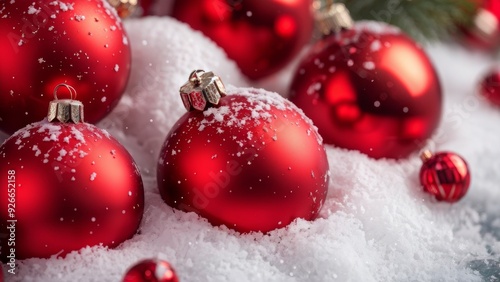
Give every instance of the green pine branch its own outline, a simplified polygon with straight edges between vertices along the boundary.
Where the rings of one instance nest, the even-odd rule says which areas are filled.
[[[370,20],[383,21],[399,27],[418,41],[425,41],[446,40],[457,31],[458,26],[462,25],[466,25],[471,22],[475,12],[474,5],[471,0],[339,0],[334,2],[344,3],[349,10],[354,20]],[[330,0],[322,0],[327,2]]]

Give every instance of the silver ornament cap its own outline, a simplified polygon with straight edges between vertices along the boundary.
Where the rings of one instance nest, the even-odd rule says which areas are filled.
[[[71,86],[67,84],[63,83],[56,86],[54,90],[54,100],[49,103],[48,113],[47,118],[49,122],[75,123],[75,124],[84,122],[84,117],[83,104],[79,101],[73,99],[76,98],[76,90]],[[58,99],[57,92],[60,87],[66,87],[69,91],[70,95],[70,99]]]
[[[184,105],[187,110],[190,111],[194,110],[203,111],[208,107],[218,105],[221,98],[226,96],[226,91],[221,79],[212,72],[206,72],[202,70],[195,70],[190,74],[189,79],[180,89],[180,95]]]
[[[317,10],[315,14],[315,19],[318,31],[324,35],[328,35],[333,33],[337,33],[345,29],[350,29],[353,27],[354,23],[353,19],[352,19],[348,10],[344,4],[338,3],[322,6],[318,5]]]

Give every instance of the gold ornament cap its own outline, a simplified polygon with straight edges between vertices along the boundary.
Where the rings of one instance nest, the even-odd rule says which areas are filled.
[[[189,79],[180,89],[180,95],[185,107],[188,111],[196,110],[201,111],[205,110],[208,106],[215,106],[219,104],[220,99],[226,95],[225,87],[221,79],[212,72],[206,72],[202,70],[195,70],[190,74]]]
[[[76,98],[76,90],[71,86],[67,84],[63,83],[58,85],[54,88],[54,100],[49,103],[49,106],[47,118],[49,122],[75,123],[75,124],[84,122],[84,117],[83,104],[79,101],[73,99]],[[57,92],[60,87],[66,87],[69,91],[71,99],[58,99]]]
[[[315,4],[316,8],[315,19],[317,28],[321,34],[325,35],[329,35],[333,33],[337,33],[344,29],[350,29],[353,27],[354,23],[353,19],[352,19],[348,10],[344,4],[338,3],[332,3],[327,5]]]
[[[116,10],[120,18],[124,19],[128,17],[134,13],[137,8],[138,2],[138,0],[108,0],[108,1],[112,7],[113,6]]]
[[[433,157],[433,153],[429,150],[424,150],[420,155],[421,160],[425,163],[426,162],[432,158]]]

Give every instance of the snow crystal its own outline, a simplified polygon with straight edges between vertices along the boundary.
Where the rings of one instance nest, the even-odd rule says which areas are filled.
[[[168,131],[185,111],[176,92],[193,69],[202,68],[216,71],[226,84],[245,85],[236,68],[213,43],[188,27],[168,18],[146,18],[125,22],[133,48],[133,67],[127,90],[118,107],[101,124],[110,130],[140,163],[145,186],[147,207],[139,233],[116,248],[88,247],[63,258],[19,260],[18,274],[8,277],[6,281],[121,281],[126,270],[139,260],[151,257],[167,260],[171,263],[182,281],[481,281],[499,281],[500,227],[499,213],[500,153],[498,127],[500,123],[500,110],[474,96],[477,83],[491,65],[491,57],[446,45],[427,46],[445,89],[443,122],[436,135],[429,142],[435,149],[457,151],[466,158],[472,171],[473,182],[467,196],[458,204],[439,203],[423,192],[418,183],[418,173],[421,163],[416,154],[404,160],[374,160],[357,152],[326,146],[331,173],[328,197],[317,220],[310,222],[300,219],[286,227],[266,234],[240,234],[223,227],[214,227],[194,213],[186,213],[168,208],[159,196],[154,175],[157,155]],[[12,136],[24,144],[30,137],[22,139],[25,129]],[[152,62],[164,62],[170,63],[148,66]],[[294,171],[299,163],[288,168]],[[147,40],[148,45],[142,45],[142,40]],[[121,216],[125,216],[128,210],[123,210]],[[44,134],[50,134],[47,127]]]
[[[370,50],[373,52],[375,52],[381,49],[381,44],[380,40],[374,40],[371,44],[370,46]]]
[[[28,7],[28,14],[32,15],[33,14],[37,14],[42,10],[39,8],[37,9],[32,5]]]
[[[73,138],[74,138],[82,143],[86,143],[85,137],[83,133],[76,128],[72,126],[71,131]]]
[[[375,69],[375,65],[374,62],[373,62],[367,61],[369,62],[364,62],[363,65],[364,68],[368,70],[373,70]]]
[[[96,172],[92,172],[90,176],[90,180],[93,181],[96,179],[97,173]]]
[[[85,16],[83,15],[75,15],[75,20],[79,22],[83,21],[84,19],[85,21]]]

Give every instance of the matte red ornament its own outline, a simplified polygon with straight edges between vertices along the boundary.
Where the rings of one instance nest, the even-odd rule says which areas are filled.
[[[241,232],[259,231],[267,232],[287,225],[297,218],[312,220],[316,218],[325,200],[328,188],[329,172],[328,160],[320,137],[311,122],[291,103],[275,93],[248,89],[229,89],[227,95],[221,98],[218,105],[210,107],[203,112],[194,110],[183,115],[171,130],[161,150],[157,174],[158,186],[163,200],[172,207],[186,211],[193,211],[206,218],[214,225],[223,225]]]
[[[291,1],[275,0],[247,0],[243,1],[225,0],[176,0],[173,5],[172,16],[179,20],[187,23],[193,28],[201,31],[225,50],[229,57],[235,61],[246,76],[255,80],[268,76],[280,70],[293,59],[311,38],[313,29],[312,0],[295,0]]]
[[[440,84],[434,68],[427,56],[418,44],[395,28],[381,23],[371,22],[358,22],[353,26],[328,36],[317,42],[299,66],[292,83],[290,91],[290,99],[312,119],[326,143],[340,147],[359,151],[373,158],[404,158],[422,146],[435,130],[440,120],[442,108],[442,94]]]
[[[125,282],[180,282],[175,271],[169,263],[165,261],[156,259],[147,259],[139,262],[130,268],[125,275],[122,281]]]
[[[0,175],[5,176],[5,184],[0,187],[0,206],[5,207],[0,210],[0,237],[10,239],[1,241],[1,261],[9,261],[12,254],[17,260],[35,257],[47,258],[53,255],[63,255],[87,246],[101,245],[111,247],[115,247],[135,234],[140,224],[144,208],[144,194],[141,176],[130,154],[113,138],[107,132],[87,123],[81,122],[81,103],[73,100],[57,100],[51,103],[48,119],[31,124],[15,133],[0,146]]]
[[[420,181],[425,191],[435,196],[436,200],[449,202],[451,203],[459,201],[465,195],[469,188],[470,182],[470,172],[467,164],[465,160],[457,154],[450,152],[441,152],[433,155],[427,151],[422,154],[423,164],[420,171]]]
[[[494,105],[500,107],[500,68],[495,68],[490,70],[480,83],[480,87],[479,92],[482,96],[486,98]]]
[[[97,122],[109,113],[118,102],[125,89],[129,77],[131,57],[127,36],[115,11],[106,1],[98,0],[76,1],[33,0],[31,1],[0,1],[0,52],[2,60],[0,67],[0,130],[8,133],[12,133],[30,123],[42,120],[46,113],[46,106],[52,98],[49,94],[55,86],[61,83],[67,83],[82,91],[79,98],[86,106],[86,120],[91,123]]]

